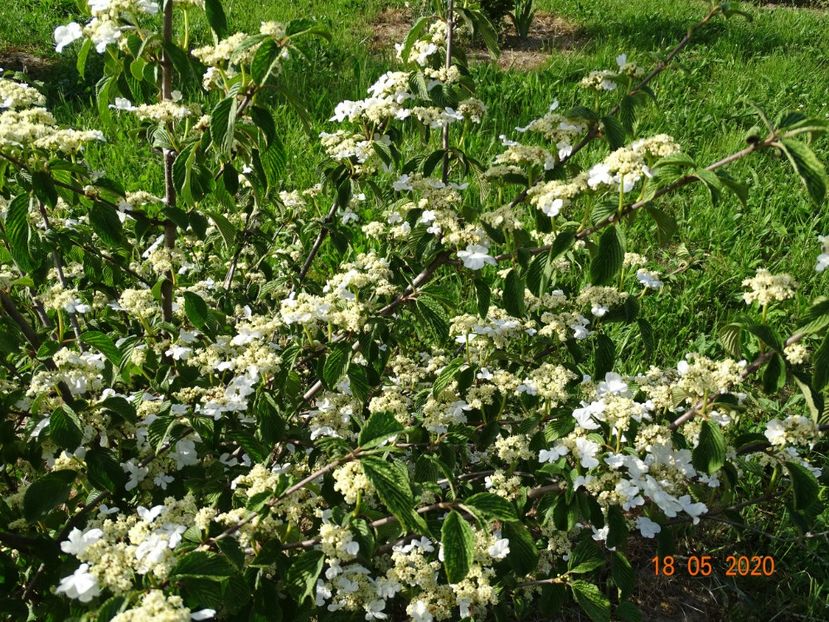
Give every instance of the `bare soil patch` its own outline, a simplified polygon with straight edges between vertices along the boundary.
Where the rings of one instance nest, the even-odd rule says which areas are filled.
[[[586,35],[579,25],[553,14],[539,11],[536,15],[527,38],[523,39],[517,36],[510,22],[500,40],[501,52],[497,64],[504,69],[530,70],[543,66],[553,51],[566,51],[573,50],[585,41]],[[390,8],[380,12],[371,25],[371,32],[368,43],[371,49],[379,52],[391,50],[394,44],[402,41],[406,36],[413,23],[413,16],[410,11]],[[489,57],[484,47],[471,49],[469,55],[475,61],[487,61]]]
[[[35,78],[41,78],[50,74],[55,68],[57,63],[52,59],[42,57],[20,48],[6,47],[8,48],[0,48],[0,68],[9,71],[18,71],[23,72]]]

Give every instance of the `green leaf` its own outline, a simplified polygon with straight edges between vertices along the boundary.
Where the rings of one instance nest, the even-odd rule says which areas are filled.
[[[28,194],[20,194],[11,201],[8,205],[5,217],[6,238],[9,244],[11,254],[14,260],[22,270],[27,272],[36,268],[37,264],[32,254],[30,246],[33,236],[28,217],[30,199]]]
[[[82,438],[81,422],[76,413],[65,404],[55,409],[50,417],[49,430],[49,436],[59,447],[73,452],[80,445]]]
[[[476,298],[478,313],[481,318],[486,318],[491,300],[491,291],[487,283],[481,279],[476,279],[474,283],[476,291]]]
[[[610,622],[610,601],[604,596],[596,585],[580,580],[570,581],[570,586],[573,592],[575,600],[589,618],[594,622]]]
[[[119,246],[122,239],[123,226],[114,209],[101,203],[94,203],[90,208],[88,214],[90,224],[95,232],[101,239],[106,244],[110,246]]]
[[[591,277],[593,285],[604,285],[610,283],[621,268],[624,260],[624,248],[617,228],[614,224],[606,230],[600,238],[598,251],[591,263]]]
[[[351,350],[350,346],[344,344],[340,344],[333,347],[331,351],[326,358],[322,370],[322,375],[321,379],[326,386],[330,389],[334,387],[342,376],[348,363],[348,357]]]
[[[275,123],[272,114],[266,109],[259,106],[252,106],[250,109],[250,115],[255,124],[264,133],[266,140],[266,144],[269,144],[276,138],[277,134]]]
[[[518,517],[512,504],[501,496],[490,493],[483,492],[472,495],[463,501],[463,505],[474,509],[481,513],[486,518],[509,522],[518,520]]]
[[[657,226],[657,237],[660,245],[665,245],[669,243],[678,230],[678,225],[674,217],[652,206],[647,206],[646,209],[648,213],[654,220]]]
[[[183,293],[184,299],[184,307],[186,316],[195,327],[201,329],[206,325],[209,317],[209,312],[208,307],[204,300],[198,295],[192,292],[186,291]]]
[[[452,511],[445,519],[441,531],[441,542],[443,546],[444,566],[449,583],[457,583],[466,577],[474,557],[474,535],[472,529],[465,519],[456,511]]]
[[[636,581],[634,573],[631,565],[627,558],[621,553],[617,551],[613,553],[613,558],[611,564],[611,575],[614,582],[621,592],[622,597],[626,597],[632,592],[635,587]]]
[[[816,204],[821,204],[825,198],[827,186],[827,173],[823,164],[817,157],[809,146],[798,140],[783,138],[778,145],[786,155]]]
[[[641,622],[642,618],[640,610],[630,601],[624,601],[619,604],[615,612],[617,617],[623,622]]]
[[[524,314],[524,306],[525,284],[524,280],[520,277],[518,269],[512,268],[505,279],[503,294],[503,308],[511,315],[515,317],[522,317]]]
[[[286,575],[286,582],[297,601],[301,604],[314,593],[316,582],[323,568],[325,557],[322,551],[311,550],[305,552],[297,557],[293,562]]]
[[[395,462],[390,463],[378,456],[363,456],[361,462],[366,476],[374,487],[379,497],[393,515],[398,519],[405,530],[416,533],[426,531],[426,525],[421,516],[414,511],[414,500],[408,477],[408,473],[403,465]]]
[[[204,551],[191,551],[180,558],[170,572],[170,579],[183,577],[207,579],[214,581],[223,581],[229,578],[236,570],[227,558],[214,552]]]
[[[106,358],[116,367],[120,366],[123,356],[120,350],[108,335],[99,331],[87,331],[81,335],[81,341],[95,348],[105,355]]]
[[[814,372],[812,380],[812,385],[815,391],[821,391],[829,382],[829,333],[827,333],[821,345],[815,353],[813,358]]]
[[[81,48],[78,53],[78,56],[76,60],[76,69],[82,80],[85,76],[85,72],[87,59],[92,46],[92,40],[89,38],[85,38]]]
[[[703,420],[700,432],[698,446],[693,450],[692,457],[692,464],[698,470],[708,474],[712,474],[719,470],[725,462],[726,450],[726,444],[719,426],[707,420]]]
[[[34,521],[57,506],[65,502],[69,497],[76,475],[75,470],[60,470],[51,472],[32,483],[25,492],[23,503],[23,516],[30,521]]]
[[[408,33],[399,54],[400,57],[404,63],[408,62],[408,56],[413,46],[423,32],[432,20],[432,16],[425,16],[419,18],[414,24]]]
[[[204,5],[207,20],[211,28],[220,40],[226,37],[228,28],[227,21],[222,5],[221,0],[205,0]]]
[[[617,149],[621,147],[625,144],[626,136],[625,128],[615,117],[609,116],[602,117],[602,122],[604,129],[604,135],[611,149]]]
[[[801,464],[786,461],[785,466],[789,473],[794,492],[795,504],[795,509],[802,510],[809,508],[818,501],[820,488],[818,482],[813,474]]]
[[[278,61],[281,50],[280,46],[272,39],[269,38],[262,42],[255,54],[251,64],[251,76],[256,84],[261,85],[265,83],[272,73],[274,67]]]
[[[217,226],[227,248],[230,249],[234,243],[237,232],[236,228],[230,222],[223,214],[214,211],[207,213]]]
[[[629,530],[622,510],[619,506],[613,505],[608,508],[607,522],[608,526],[608,533],[605,544],[609,548],[615,548],[623,545],[628,536]]]
[[[376,446],[391,436],[398,434],[404,429],[391,413],[385,412],[373,413],[361,430],[359,438],[359,446],[363,448],[368,448]]]
[[[523,576],[534,571],[538,564],[538,551],[532,536],[526,527],[520,522],[508,522],[503,525],[502,534],[510,541],[510,552],[506,559],[518,576]]]
[[[615,359],[615,346],[613,341],[605,334],[601,334],[597,337],[594,364],[594,378],[599,379],[603,379],[608,372],[612,371]]]
[[[127,481],[127,477],[115,455],[110,451],[101,447],[96,447],[89,450],[85,456],[85,460],[87,467],[87,476],[91,484],[99,489],[114,492],[124,487]]]
[[[213,144],[220,154],[229,155],[233,147],[237,108],[236,96],[231,96],[219,102],[212,110],[210,120],[210,133]]]
[[[765,393],[775,394],[785,386],[787,377],[786,366],[784,359],[779,353],[774,353],[766,366],[763,376],[763,385]]]
[[[465,362],[463,358],[456,358],[444,367],[434,382],[432,390],[432,395],[437,396],[448,386]]]

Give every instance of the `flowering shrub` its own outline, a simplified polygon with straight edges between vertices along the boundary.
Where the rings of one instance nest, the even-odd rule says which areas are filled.
[[[827,174],[807,142],[829,123],[783,113],[742,150],[704,167],[668,135],[634,136],[636,110],[652,95],[650,83],[690,41],[695,28],[650,72],[621,54],[614,68],[594,71],[581,81],[587,105],[551,108],[501,141],[504,149],[487,167],[466,155],[462,138],[478,130],[489,104],[477,99],[462,45],[487,25],[480,13],[464,8],[419,20],[398,50],[399,67],[379,77],[363,100],[339,103],[320,141],[329,159],[322,185],[284,189],[285,152],[266,94],[283,88],[284,63],[311,37],[327,36],[314,22],[263,23],[258,34],[230,33],[220,1],[89,0],[89,20],[56,28],[57,49],[79,46],[79,67],[93,50],[105,58],[97,96],[102,123],[132,116],[163,162],[166,192],[160,197],[89,168],[83,147],[106,133],[59,127],[38,90],[13,77],[0,78],[0,194],[3,210],[0,280],[4,475],[0,505],[3,612],[15,619],[64,620],[413,619],[516,618],[540,606],[547,613],[574,600],[592,620],[635,619],[630,542],[656,538],[669,551],[673,535],[706,519],[781,495],[804,525],[821,509],[820,467],[810,455],[825,422],[824,402],[829,376],[829,299],[817,298],[802,317],[791,312],[798,285],[791,276],[761,269],[743,281],[746,316],[723,328],[721,357],[689,352],[681,361],[659,360],[640,300],[665,294],[665,280],[627,226],[635,213],[647,214],[663,239],[677,227],[657,199],[695,183],[745,199],[746,188],[724,171],[730,163],[770,150],[785,155],[818,205],[825,199]],[[617,361],[628,339],[638,340],[654,364],[623,376]],[[213,45],[190,47],[187,14],[204,11],[213,32]],[[764,496],[748,500],[740,480],[748,473],[762,479]],[[713,4],[698,26],[737,10],[728,2]],[[829,266],[826,237],[814,246],[817,273]],[[323,205],[323,222],[310,217]]]

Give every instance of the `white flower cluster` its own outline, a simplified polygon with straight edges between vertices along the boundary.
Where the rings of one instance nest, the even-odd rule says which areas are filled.
[[[135,18],[142,15],[155,15],[159,10],[159,4],[153,0],[87,0],[92,19],[84,26],[74,22],[55,28],[54,37],[57,52],[61,52],[64,48],[80,38],[86,37],[92,41],[97,52],[102,54],[110,44],[120,44],[130,30],[134,29]]]
[[[829,269],[829,235],[825,236],[819,236],[818,241],[822,246],[822,253],[818,256],[815,268],[816,272],[821,273],[828,269]]]
[[[748,306],[756,302],[763,308],[774,301],[782,301],[793,297],[798,284],[791,275],[785,273],[774,275],[766,269],[760,267],[754,277],[744,279],[741,285],[749,289],[743,295],[743,299]]]

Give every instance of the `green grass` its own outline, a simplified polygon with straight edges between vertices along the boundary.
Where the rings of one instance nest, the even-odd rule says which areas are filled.
[[[717,352],[716,330],[742,312],[740,281],[759,267],[792,273],[801,283],[801,304],[828,290],[826,276],[814,273],[818,234],[829,234],[829,209],[812,204],[786,162],[765,153],[728,168],[731,175],[750,184],[750,199],[745,207],[729,196],[713,207],[704,188],[691,187],[660,202],[660,207],[679,218],[679,233],[670,247],[658,248],[651,220],[641,219],[632,225],[628,235],[672,276],[664,293],[646,300],[643,312],[655,327],[660,360],[674,361],[690,350]],[[750,8],[754,21],[717,19],[653,85],[658,99],[640,114],[637,135],[664,132],[673,135],[700,164],[708,164],[741,148],[747,131],[756,124],[749,101],[773,115],[782,110],[798,110],[815,117],[829,117],[829,12]],[[618,52],[647,67],[664,54],[705,11],[706,3],[654,0],[540,0],[537,8],[562,16],[579,27],[581,44],[575,50],[553,54],[543,67],[527,73],[506,72],[486,63],[475,67],[480,96],[491,108],[481,133],[467,138],[465,147],[484,163],[500,150],[493,138],[543,113],[554,98],[565,106],[577,103],[576,78],[594,68],[612,67]],[[310,49],[310,70],[288,71],[291,87],[308,108],[315,126],[306,133],[294,112],[280,107],[277,117],[291,156],[285,188],[304,187],[320,180],[321,153],[315,138],[340,99],[362,97],[366,87],[388,67],[388,57],[370,50],[371,19],[390,2],[347,0],[229,0],[224,3],[233,28],[255,31],[259,21],[313,15],[328,24],[334,41]],[[780,573],[776,578],[757,582],[717,578],[689,582],[687,587],[700,593],[711,589],[709,619],[752,620],[826,619],[829,548],[826,534],[803,538],[789,520],[771,519],[760,510],[749,514],[750,529],[740,532],[712,522],[704,547],[696,530],[696,548],[707,555],[734,552],[776,555]],[[85,81],[77,77],[71,52],[57,58],[51,50],[51,30],[72,18],[73,0],[25,0],[6,4],[0,14],[0,59],[12,49],[47,58],[54,64],[41,77],[60,118],[77,126],[97,126],[98,120],[91,106],[100,61],[93,58]],[[162,175],[158,162],[148,149],[128,152],[119,146],[130,127],[107,127],[108,145],[90,152],[92,164],[136,188],[160,191]],[[636,335],[621,358],[624,372],[638,368],[642,360]],[[582,163],[596,160],[605,148],[597,145],[579,158]],[[825,139],[815,147],[822,160],[829,161],[829,146]],[[648,581],[647,553],[639,569]],[[197,25],[197,34],[207,35],[203,25]]]

